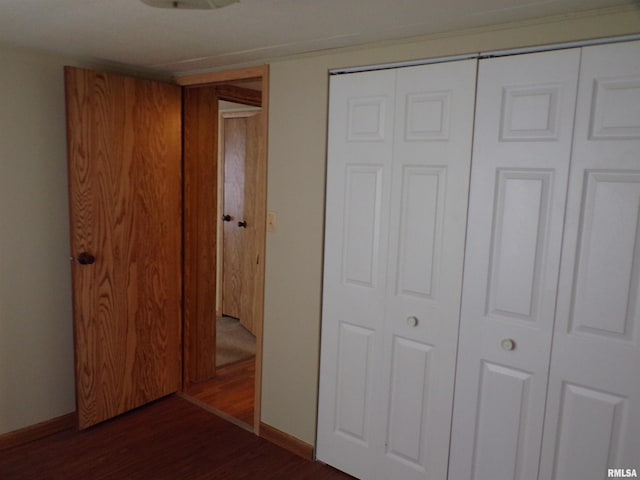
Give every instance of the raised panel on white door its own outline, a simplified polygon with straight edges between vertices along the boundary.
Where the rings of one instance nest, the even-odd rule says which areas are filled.
[[[561,85],[554,84],[550,85],[537,84],[532,86],[504,86],[502,93],[502,108],[500,137],[501,141],[527,141],[538,140],[543,141],[556,140],[558,136],[559,100]]]
[[[540,297],[543,247],[549,226],[550,187],[553,177],[553,171],[529,170],[497,169],[495,210],[493,211],[494,225],[490,250],[491,261],[487,295],[488,299],[487,313],[508,318],[535,321],[539,308],[538,304]]]
[[[374,331],[342,322],[341,321],[339,335],[337,365],[337,381],[338,387],[336,391],[335,406],[336,412],[334,430],[340,434],[365,446],[369,440],[367,420],[371,400],[372,360]]]
[[[329,118],[323,295],[323,311],[317,449],[317,458],[363,478],[373,478],[376,457],[382,449],[382,442],[374,427],[380,416],[376,408],[378,373],[382,368],[384,301],[386,289],[387,240],[393,140],[395,88],[395,73],[387,71],[332,77]]]
[[[568,383],[563,383],[560,410],[560,422],[557,433],[557,444],[552,478],[567,480],[600,480],[607,477],[608,466],[616,465],[620,460],[616,458],[623,428],[622,422],[625,408],[626,398]]]
[[[449,134],[451,99],[452,92],[449,90],[440,92],[436,91],[413,93],[406,94],[405,99],[405,117],[404,140],[409,141],[448,140]]]
[[[397,73],[395,116],[394,152],[389,229],[388,279],[386,301],[383,370],[378,373],[390,383],[387,391],[380,391],[382,421],[380,434],[386,441],[382,465],[377,478],[440,480],[446,478],[461,289],[475,86],[476,60],[399,69]]]
[[[449,480],[528,480],[537,478],[559,262],[566,188],[570,157],[580,51],[575,49],[481,60],[479,67],[464,279],[449,474]]]
[[[383,169],[379,166],[347,166],[345,173],[344,214],[342,268],[342,282],[371,288],[375,287],[377,275],[379,253],[379,238],[381,206],[382,174]]]
[[[592,139],[640,139],[640,76],[632,74],[610,78],[596,78],[594,82],[590,132]]]
[[[429,408],[427,390],[429,386],[430,354],[433,346],[396,336],[393,340],[393,348],[389,394],[390,398],[389,407],[389,424],[385,446],[386,454],[391,457],[422,473],[426,471],[425,459],[425,453],[421,448],[424,422],[426,412]],[[406,374],[411,371],[411,375]]]
[[[638,270],[640,259],[640,239],[638,233],[640,209],[640,172],[620,172],[599,170],[585,172],[583,211],[579,235],[580,242],[577,246],[572,312],[569,320],[571,332],[605,336],[633,342],[638,305]]]
[[[389,100],[386,96],[376,96],[372,97],[358,97],[349,99],[348,106],[347,138],[349,142],[383,141],[387,132],[385,126],[387,104]]]
[[[444,203],[446,180],[446,169],[442,167],[405,166],[402,175],[402,202],[399,214],[401,218],[399,237],[398,265],[396,278],[397,294],[416,296],[426,299],[432,298],[434,288],[437,288],[438,270],[442,240]]]
[[[488,362],[481,363],[477,411],[476,416],[478,423],[475,429],[475,443],[472,466],[472,478],[479,480],[490,480],[511,478],[516,479],[523,478],[523,465],[522,458],[524,451],[526,422],[531,410],[530,387],[531,373]]]
[[[552,351],[540,473],[540,478],[562,480],[605,478],[609,468],[637,468],[640,455],[640,346],[638,296],[638,258],[640,199],[640,87],[640,41],[583,48],[574,137],[559,281],[556,320]]]

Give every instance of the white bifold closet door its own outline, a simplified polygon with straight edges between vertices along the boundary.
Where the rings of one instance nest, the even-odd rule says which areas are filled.
[[[555,328],[551,360],[540,479],[569,480],[603,480],[610,468],[640,468],[640,123],[640,42],[583,48],[561,267]]]
[[[476,60],[335,76],[331,78],[327,180],[325,256],[317,458],[362,479],[442,480],[446,479],[460,302],[475,86]]]
[[[580,49],[480,60],[479,67],[469,213],[452,436],[449,480],[536,480],[538,473],[557,286],[580,57]]]

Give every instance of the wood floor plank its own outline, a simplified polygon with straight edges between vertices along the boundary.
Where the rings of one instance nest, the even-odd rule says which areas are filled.
[[[65,480],[72,479],[111,480],[174,480],[250,480],[254,479],[267,480],[345,480],[351,477],[328,466],[305,460],[211,414],[176,396],[172,396],[85,431],[67,431],[24,445],[0,453],[0,477],[4,480]]]
[[[213,379],[190,386],[187,393],[191,396],[253,427],[254,408],[255,358],[246,360],[225,366],[217,369],[216,375]]]

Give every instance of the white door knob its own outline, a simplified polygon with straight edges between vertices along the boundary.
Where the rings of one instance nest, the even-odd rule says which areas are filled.
[[[509,351],[514,350],[516,345],[514,340],[509,338],[508,338],[501,340],[501,346],[504,350]]]
[[[416,327],[418,325],[419,321],[417,317],[415,316],[408,316],[406,320],[408,326],[412,327]]]

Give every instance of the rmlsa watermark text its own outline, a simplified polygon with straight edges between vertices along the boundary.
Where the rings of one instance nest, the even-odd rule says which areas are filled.
[[[626,469],[621,468],[617,469],[608,469],[608,478],[637,478],[638,476],[637,472],[635,468],[631,469]]]

